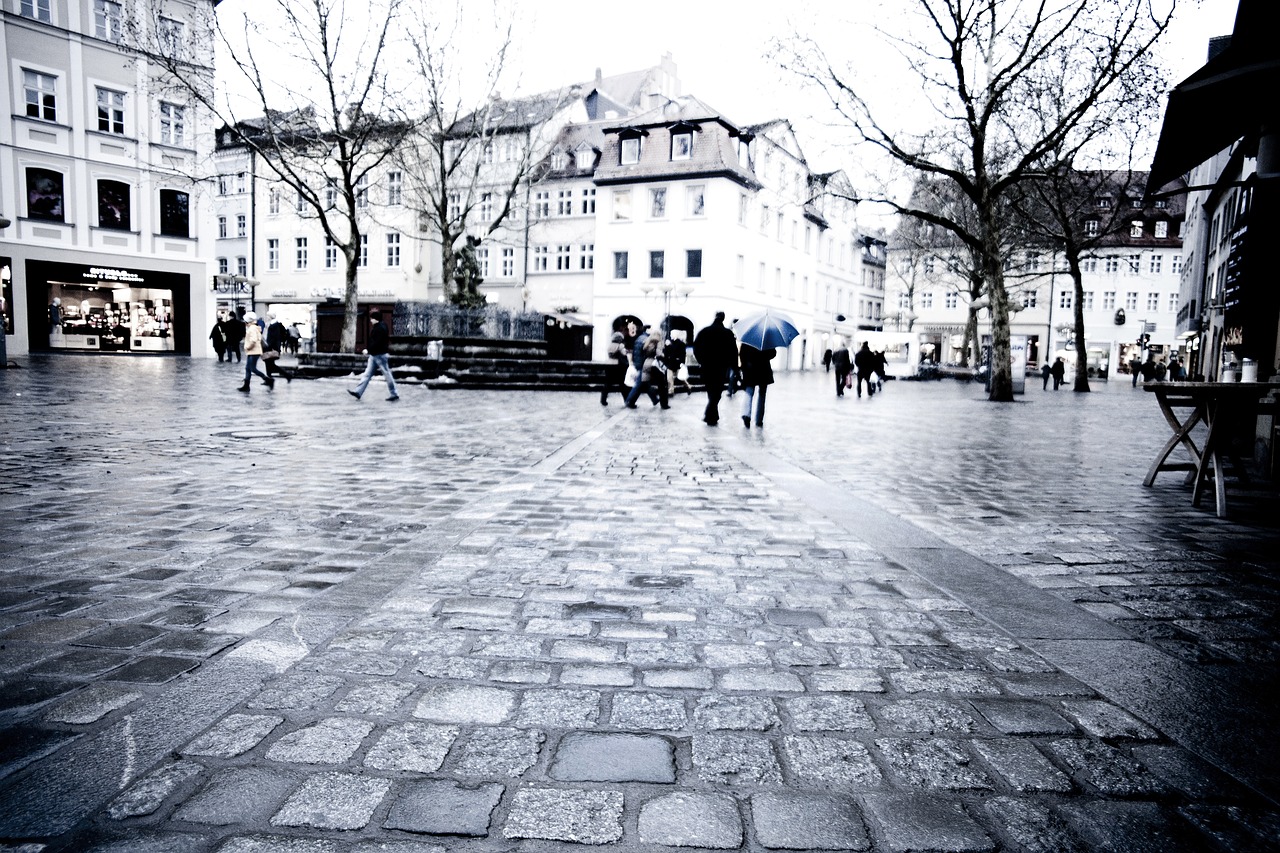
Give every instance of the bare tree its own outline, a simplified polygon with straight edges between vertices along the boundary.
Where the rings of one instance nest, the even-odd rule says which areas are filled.
[[[785,64],[820,87],[862,140],[911,170],[950,183],[971,208],[972,218],[959,220],[888,197],[877,199],[898,211],[954,233],[976,256],[992,315],[993,357],[990,400],[1013,400],[1010,336],[1010,301],[1003,272],[1010,228],[1008,194],[1040,169],[1046,156],[1082,123],[1094,116],[1167,28],[1176,0],[1163,12],[1156,12],[1149,0],[915,0],[917,31],[889,34],[938,115],[936,130],[912,134],[875,111],[860,91],[855,74],[842,69],[811,39],[794,42]],[[1066,76],[1052,82],[1066,109],[1057,112],[1038,108],[1062,46],[1070,46],[1074,60]]]
[[[239,144],[258,156],[273,180],[291,191],[299,214],[316,223],[345,259],[344,318],[340,344],[342,351],[355,351],[358,265],[367,212],[367,184],[421,122],[408,76],[399,72],[397,42],[403,23],[403,0],[373,0],[348,7],[344,0],[263,0],[252,14],[244,14],[239,29],[218,21],[219,46],[243,101],[218,100],[192,76],[191,68],[164,43],[165,27],[156,25],[153,60],[168,73],[169,80],[207,108]],[[146,15],[157,21],[163,20],[165,0],[148,0]]]
[[[527,192],[561,125],[566,111],[581,103],[573,89],[509,99],[501,98],[500,87],[510,75],[507,63],[514,39],[511,16],[476,17],[474,6],[464,15],[460,4],[451,20],[420,18],[409,34],[413,67],[423,94],[425,125],[397,156],[414,190],[421,229],[436,233],[440,241],[442,285],[448,298],[456,304],[473,307],[484,304],[474,268],[474,251],[484,239],[528,211]],[[473,30],[484,21],[494,22],[487,33],[475,34]],[[476,39],[459,38],[460,33],[472,29]]]
[[[1039,173],[1017,187],[1010,197],[1028,236],[1049,248],[1056,267],[1056,254],[1061,251],[1074,289],[1072,328],[1076,357],[1073,391],[1089,392],[1087,347],[1085,337],[1082,261],[1091,251],[1120,237],[1131,210],[1126,202],[1142,198],[1146,173],[1135,173],[1133,166],[1137,153],[1152,141],[1152,129],[1159,126],[1167,80],[1150,56],[1140,57],[1117,85],[1099,98],[1098,107],[1078,123],[1047,152]],[[1054,82],[1069,74],[1076,58],[1072,49],[1064,44],[1043,65],[1050,77],[1039,86],[1038,108],[1052,116],[1060,116],[1072,108]],[[1098,207],[1097,200],[1103,198],[1114,200],[1109,207]]]

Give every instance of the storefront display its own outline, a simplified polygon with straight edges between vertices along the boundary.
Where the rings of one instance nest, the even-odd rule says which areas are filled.
[[[28,262],[28,320],[33,347],[59,351],[65,350],[134,353],[165,353],[189,351],[185,336],[175,334],[175,322],[185,315],[186,306],[183,300],[186,276],[142,270],[34,262]]]

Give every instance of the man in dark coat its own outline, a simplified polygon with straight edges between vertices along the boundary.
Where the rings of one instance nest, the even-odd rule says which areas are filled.
[[[286,378],[287,382],[291,382],[293,376],[291,371],[287,371],[278,365],[278,359],[287,348],[288,336],[285,326],[276,317],[275,313],[269,313],[267,318],[269,322],[265,339],[267,352],[276,352],[276,357],[264,357],[266,368],[266,373],[270,376],[278,374]]]
[[[725,312],[717,312],[712,323],[698,332],[693,343],[693,352],[701,368],[701,373],[708,399],[703,420],[709,425],[715,426],[719,420],[718,406],[724,391],[729,371],[736,368],[738,361],[736,339],[732,331],[724,326]]]
[[[861,398],[863,381],[867,383],[868,396],[873,395],[875,390],[872,377],[877,364],[875,354],[870,351],[868,343],[864,341],[854,357],[854,363],[857,375],[856,381],[857,385],[857,396]]]
[[[242,345],[246,335],[244,317],[245,310],[243,306],[237,306],[236,311],[229,315],[225,323],[224,333],[226,338],[227,358],[228,364],[231,360],[231,355],[234,354],[235,362],[241,362]]]
[[[831,365],[835,367],[836,381],[836,391],[838,397],[843,397],[846,384],[851,368],[851,359],[849,351],[843,340],[841,339],[836,341],[836,348],[831,353]]]

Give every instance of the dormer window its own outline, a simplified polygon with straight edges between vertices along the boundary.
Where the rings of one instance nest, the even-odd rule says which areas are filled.
[[[586,170],[592,168],[594,161],[594,150],[590,148],[583,148],[576,152],[576,167],[580,170]]]
[[[671,161],[690,159],[692,155],[693,141],[693,130],[683,130],[678,132],[673,132],[671,138]]]
[[[1095,200],[1096,207],[1100,209],[1110,209],[1112,205],[1112,199],[1108,196],[1100,196]]]
[[[620,164],[625,165],[634,164],[639,163],[641,147],[641,138],[638,136],[624,137],[620,141]]]
[[[567,155],[562,151],[555,151],[551,158],[551,166],[553,170],[559,171],[564,169],[567,164]]]
[[[1142,220],[1133,220],[1130,224],[1130,238],[1141,238],[1144,233],[1144,224]]]
[[[1100,223],[1098,219],[1094,218],[1091,218],[1085,221],[1085,232],[1086,236],[1096,236],[1099,232]]]

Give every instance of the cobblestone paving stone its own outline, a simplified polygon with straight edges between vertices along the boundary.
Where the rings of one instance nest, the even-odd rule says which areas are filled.
[[[429,391],[407,386],[397,407],[349,400],[334,379],[234,394],[233,368],[188,359],[40,358],[0,376],[0,728],[0,851],[370,852],[624,850],[1269,850],[1280,844],[1274,780],[1218,760],[1191,728],[1162,729],[1160,663],[1250,699],[1277,685],[1275,494],[1259,488],[1233,496],[1230,520],[1193,507],[1177,482],[1140,483],[1167,428],[1144,393],[1115,385],[1086,396],[1030,390],[1021,404],[990,406],[973,385],[894,382],[873,399],[834,399],[824,373],[783,377],[771,392],[765,429],[704,428],[698,398],[676,398],[671,411],[601,409],[593,395]],[[983,572],[991,589],[1020,591],[1090,639],[1133,644],[1106,665],[1132,674],[1132,693],[1084,678],[1054,634],[1010,630],[1001,609],[970,606],[971,590],[930,568],[936,562]],[[873,511],[907,520],[925,543],[913,553],[873,531]],[[1274,757],[1273,730],[1257,730],[1256,751]],[[1214,706],[1184,709],[1206,721]]]

